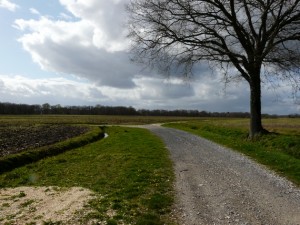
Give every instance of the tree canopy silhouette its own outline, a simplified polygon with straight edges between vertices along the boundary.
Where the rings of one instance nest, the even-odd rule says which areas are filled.
[[[264,79],[271,81],[288,80],[294,91],[299,90],[300,78],[299,74],[300,62],[300,0],[132,0],[128,5],[129,19],[129,37],[132,41],[132,51],[135,61],[155,66],[165,73],[170,73],[175,69],[179,70],[183,75],[187,76],[191,74],[193,66],[201,61],[215,63],[221,67],[227,82],[236,78],[242,78],[248,82],[250,89],[250,138],[265,132],[261,120],[261,84]]]

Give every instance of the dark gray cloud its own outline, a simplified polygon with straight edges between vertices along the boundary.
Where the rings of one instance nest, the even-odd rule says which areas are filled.
[[[86,47],[80,45],[76,42],[62,43],[55,43],[51,40],[47,39],[41,44],[27,45],[26,47],[29,51],[39,56],[39,61],[45,69],[56,72],[75,75],[89,80],[100,85],[122,88],[133,88],[135,85],[132,80],[138,72],[138,68],[133,64],[130,61],[126,52],[116,52],[112,53],[108,52],[103,49],[98,49],[90,46]]]

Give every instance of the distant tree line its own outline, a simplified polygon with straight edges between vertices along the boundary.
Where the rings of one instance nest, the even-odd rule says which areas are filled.
[[[211,112],[195,110],[160,110],[136,109],[132,107],[116,106],[104,106],[100,105],[92,106],[62,106],[59,104],[55,105],[51,105],[47,103],[40,105],[37,104],[33,105],[24,104],[6,103],[0,103],[0,114],[5,115],[39,115],[43,114],[47,115],[51,114],[72,115],[129,115],[152,116],[176,116],[199,117],[230,117],[249,118],[250,114],[247,112]],[[264,117],[278,117],[275,115],[271,115],[265,114]],[[298,114],[294,114],[289,117],[300,117]]]

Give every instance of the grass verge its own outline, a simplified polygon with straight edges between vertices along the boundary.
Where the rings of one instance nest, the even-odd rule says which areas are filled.
[[[236,120],[230,119],[220,120],[208,119],[190,122],[165,124],[165,126],[171,127],[187,131],[211,140],[220,144],[238,151],[252,158],[262,164],[277,172],[279,174],[286,177],[300,187],[300,132],[289,132],[288,133],[286,123],[283,130],[278,124],[276,127],[272,121],[265,121],[267,127],[275,129],[277,133],[275,134],[264,135],[255,140],[248,140],[247,120]],[[295,130],[295,124],[291,127]]]
[[[172,164],[169,158],[169,154],[161,140],[146,130],[137,128],[109,127],[106,131],[110,136],[104,139],[76,149],[71,150],[62,154],[44,159],[39,161],[0,175],[0,187],[35,186],[83,187],[94,191],[98,197],[90,203],[94,211],[88,215],[87,220],[93,219],[108,224],[125,224],[152,225],[173,224],[171,217],[171,206],[173,202],[173,192],[172,185],[174,177],[173,173]]]

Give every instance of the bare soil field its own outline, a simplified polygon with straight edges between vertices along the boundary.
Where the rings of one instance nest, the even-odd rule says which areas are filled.
[[[8,126],[10,125],[0,127],[0,157],[6,156],[12,154],[19,153],[26,150],[40,147],[48,145],[68,139],[79,135],[84,133],[88,131],[89,127],[79,126],[74,126],[59,124],[61,125],[42,125],[12,126]]]

